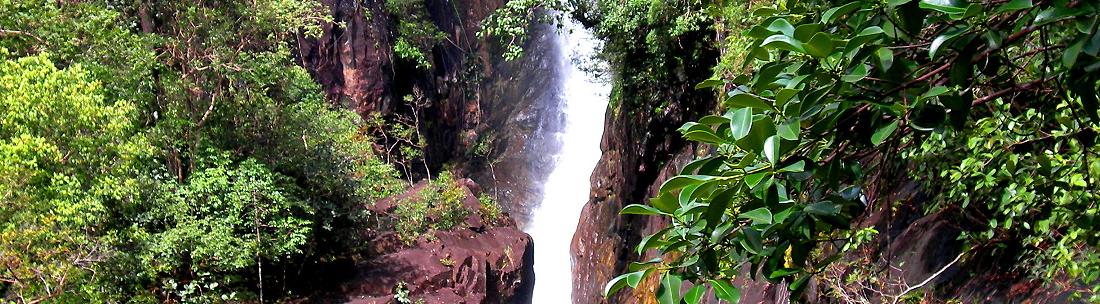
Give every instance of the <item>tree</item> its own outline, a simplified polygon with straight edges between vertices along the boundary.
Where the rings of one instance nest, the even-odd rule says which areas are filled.
[[[136,160],[150,152],[141,136],[136,133],[130,121],[135,107],[127,101],[108,102],[104,97],[102,85],[90,79],[90,74],[79,65],[57,70],[46,53],[38,56],[4,60],[0,65],[0,197],[0,276],[0,287],[20,302],[33,302],[61,296],[89,278],[98,263],[109,256],[109,236],[104,226],[109,209],[117,205],[132,203]],[[69,297],[86,296],[79,293],[68,293]]]
[[[661,186],[660,195],[646,204],[628,205],[622,213],[668,217],[672,226],[642,240],[638,250],[658,249],[671,259],[634,264],[629,272],[607,283],[609,294],[654,272],[662,276],[661,302],[680,302],[679,285],[682,278],[714,289],[720,299],[736,301],[736,290],[729,282],[747,265],[749,276],[783,284],[798,296],[810,279],[839,258],[849,246],[837,246],[832,240],[854,242],[866,235],[867,230],[853,230],[851,224],[876,197],[867,198],[862,187],[871,182],[863,172],[911,168],[915,179],[932,181],[924,185],[938,198],[929,211],[960,209],[969,228],[964,256],[1001,254],[1019,248],[1019,268],[1042,279],[1065,275],[1090,287],[1100,275],[1096,196],[1092,183],[1100,174],[1094,164],[1095,128],[1098,122],[1096,86],[1100,32],[1095,25],[1100,7],[1088,1],[985,1],[981,2],[900,0],[896,1],[790,2],[752,12],[763,20],[744,33],[754,41],[745,47],[754,60],[745,64],[756,68],[743,75],[720,75],[699,85],[720,92],[726,112],[685,124],[680,131],[690,140],[713,147],[712,154],[691,163]],[[719,2],[712,6],[738,5]],[[894,300],[905,294],[887,295]]]

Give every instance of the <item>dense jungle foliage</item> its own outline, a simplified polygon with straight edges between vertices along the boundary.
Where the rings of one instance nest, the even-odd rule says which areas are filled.
[[[888,193],[916,180],[933,201],[917,212],[955,214],[962,230],[960,253],[949,265],[994,257],[1043,284],[1063,284],[1078,300],[1099,301],[1100,241],[1096,184],[1100,171],[1096,152],[1097,92],[1100,44],[1100,6],[1090,1],[993,0],[989,1],[917,0],[857,1],[781,1],[777,2],[679,1],[678,6],[660,1],[597,1],[597,7],[615,8],[596,17],[621,29],[641,28],[659,38],[676,35],[663,35],[653,16],[700,21],[687,23],[714,31],[723,52],[711,78],[696,87],[717,91],[722,102],[718,113],[681,126],[680,133],[711,152],[685,166],[679,175],[664,182],[656,198],[626,207],[621,213],[665,217],[672,225],[643,239],[636,251],[657,249],[665,258],[631,264],[628,272],[607,283],[607,295],[656,275],[661,281],[656,300],[662,303],[698,303],[709,297],[708,287],[718,299],[736,303],[740,293],[733,280],[741,277],[772,282],[789,289],[795,302],[811,283],[820,295],[857,302],[919,301],[923,282],[888,282],[877,270],[889,265],[840,259],[873,239],[879,232],[857,221],[869,210],[896,210]],[[846,263],[855,270],[837,274],[831,267]],[[634,7],[635,14],[614,15]]]
[[[365,209],[376,200],[401,192],[407,185],[395,167],[378,156],[373,136],[385,132],[385,119],[364,122],[359,115],[327,102],[319,86],[295,60],[296,39],[317,36],[332,21],[329,9],[314,1],[278,0],[240,1],[56,1],[0,0],[0,302],[27,303],[259,302],[283,300],[311,292],[297,277],[314,265],[356,254],[366,243],[359,229],[382,221],[401,228],[407,219],[377,220]],[[427,47],[437,34],[423,22],[423,1],[394,1],[391,13],[412,16],[401,20],[401,36],[415,51]],[[488,198],[485,208],[498,208]]]

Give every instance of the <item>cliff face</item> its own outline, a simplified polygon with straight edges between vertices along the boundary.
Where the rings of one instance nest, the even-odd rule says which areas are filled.
[[[487,182],[490,189],[528,187],[527,172],[512,172],[512,166],[505,166],[502,173],[517,177],[511,184],[496,185],[490,170],[479,170],[486,165],[469,156],[472,147],[482,141],[483,133],[501,129],[496,140],[488,140],[496,155],[518,162],[528,161],[520,151],[527,146],[525,132],[538,127],[536,120],[515,119],[516,116],[532,116],[552,109],[537,108],[538,89],[521,89],[537,82],[539,56],[512,62],[498,62],[492,54],[491,44],[476,37],[482,20],[503,4],[505,0],[424,0],[424,8],[429,20],[447,37],[427,54],[433,68],[420,69],[398,59],[393,53],[398,21],[386,11],[384,0],[322,0],[332,11],[334,23],[326,26],[320,38],[299,38],[299,59],[321,85],[328,98],[338,102],[362,115],[415,115],[421,123],[420,130],[428,145],[424,152],[430,169],[435,173],[444,163],[457,162],[456,175],[473,175]],[[427,303],[528,303],[534,281],[532,239],[510,219],[497,223],[483,223],[473,219],[451,231],[443,231],[407,246],[385,231],[370,231],[370,248],[363,259],[347,260],[328,273],[339,273],[332,283],[339,287],[318,296],[326,301],[351,301],[357,303],[394,303],[406,292],[409,300],[423,299]],[[465,180],[467,209],[478,211],[479,205],[476,195],[481,189],[471,181]],[[392,205],[403,196],[399,195],[373,205],[372,213],[381,217],[392,211]],[[421,96],[428,104],[415,109],[401,98],[407,95]],[[420,187],[412,187],[406,195],[417,192]],[[502,202],[516,201],[495,195]],[[518,209],[505,204],[506,211]],[[398,283],[405,288],[399,294]]]
[[[334,22],[325,27],[322,35],[316,39],[300,37],[298,41],[301,62],[322,86],[328,97],[365,116],[374,113],[415,115],[423,122],[420,128],[429,144],[425,152],[430,167],[436,169],[446,162],[462,157],[472,142],[467,133],[475,129],[482,121],[482,97],[484,80],[494,76],[489,44],[476,37],[481,21],[503,4],[505,0],[467,0],[463,1],[425,0],[424,7],[431,21],[446,37],[427,54],[432,67],[428,70],[418,68],[411,63],[398,60],[394,53],[394,46],[398,21],[386,12],[384,0],[322,0],[332,11]],[[402,96],[415,95],[424,98],[428,104],[424,107],[416,109],[402,101]]]

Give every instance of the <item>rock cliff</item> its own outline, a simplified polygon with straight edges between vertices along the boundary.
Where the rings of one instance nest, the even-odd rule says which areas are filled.
[[[333,20],[318,38],[298,38],[299,59],[321,85],[328,98],[363,115],[414,115],[424,122],[419,126],[427,145],[423,155],[434,173],[448,163],[457,163],[456,174],[473,176],[484,181],[502,202],[517,202],[530,195],[526,178],[533,175],[526,167],[508,164],[530,162],[527,151],[537,141],[526,138],[532,129],[541,128],[540,119],[522,119],[556,111],[536,105],[540,94],[547,94],[537,68],[546,65],[543,53],[557,50],[552,48],[513,62],[501,62],[490,44],[476,35],[483,19],[503,4],[505,0],[424,0],[424,9],[430,21],[445,37],[428,55],[431,69],[420,69],[396,58],[394,47],[399,19],[387,12],[385,0],[321,0],[331,9]],[[325,301],[350,301],[357,303],[395,303],[397,296],[413,300],[422,299],[427,303],[527,303],[534,283],[532,240],[511,219],[498,223],[485,223],[472,219],[454,230],[438,232],[407,246],[385,231],[368,231],[370,251],[353,260],[344,259],[326,273],[338,274],[329,279],[340,287],[313,297]],[[403,195],[417,192],[420,187],[413,187],[405,194],[381,201],[371,207],[374,214],[383,218]],[[480,187],[466,179],[467,209],[477,210]],[[412,94],[421,96],[429,103],[416,109],[401,99]],[[472,155],[473,146],[483,142],[491,146],[488,155]],[[533,40],[545,44],[545,33],[539,30]],[[513,178],[499,182],[494,178],[497,173]],[[505,211],[520,210],[524,209],[506,204]]]

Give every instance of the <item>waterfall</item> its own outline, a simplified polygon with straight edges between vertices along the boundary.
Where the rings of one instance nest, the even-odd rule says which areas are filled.
[[[561,103],[564,119],[564,127],[554,135],[560,144],[560,149],[553,157],[553,167],[543,186],[542,201],[534,211],[526,230],[534,239],[534,256],[535,282],[533,303],[571,303],[572,283],[570,243],[578,222],[581,210],[589,198],[590,188],[590,176],[601,155],[600,142],[604,125],[604,116],[608,103],[609,86],[584,70],[585,62],[590,59],[599,46],[599,42],[588,31],[571,19],[564,17],[566,24],[557,35],[560,60],[556,69],[561,83],[557,102]]]

